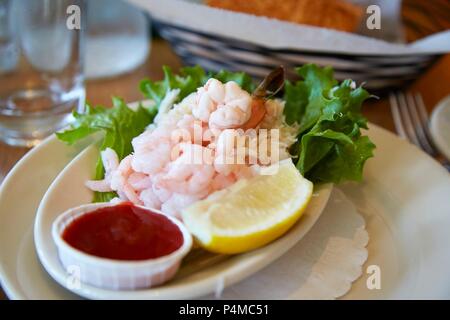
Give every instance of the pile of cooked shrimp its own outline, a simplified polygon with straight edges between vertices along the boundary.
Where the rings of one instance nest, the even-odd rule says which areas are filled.
[[[101,153],[105,171],[105,179],[87,182],[87,186],[92,190],[101,192],[116,191],[120,199],[160,210],[167,214],[179,217],[181,210],[189,205],[231,185],[241,179],[252,177],[262,165],[269,165],[274,161],[279,161],[289,157],[288,149],[296,140],[296,129],[285,124],[283,113],[284,102],[277,99],[257,99],[232,81],[224,83],[211,77],[203,87],[201,87],[177,104],[172,103],[176,100],[179,90],[173,90],[168,92],[160,107],[154,123],[132,141],[133,152],[120,161],[114,150],[108,148]],[[260,143],[262,139],[270,139],[271,135],[267,133],[267,129],[278,129],[276,150],[277,156],[267,163],[267,159],[262,159],[260,153],[248,152],[241,163],[224,160],[232,158],[237,153],[235,142],[236,135],[245,136]],[[201,154],[201,162],[192,160]]]

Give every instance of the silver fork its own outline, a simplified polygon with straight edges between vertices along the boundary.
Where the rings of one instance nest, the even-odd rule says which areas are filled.
[[[408,140],[420,148],[433,157],[440,156],[433,142],[428,126],[429,120],[426,108],[424,102],[420,93],[413,94],[409,92],[408,93],[400,92],[390,93],[390,102],[391,110],[396,130],[400,137]],[[450,172],[450,162],[446,160],[440,162]]]

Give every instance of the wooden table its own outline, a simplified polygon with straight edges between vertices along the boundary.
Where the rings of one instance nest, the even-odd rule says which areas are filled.
[[[151,54],[146,63],[128,74],[114,78],[105,80],[87,81],[87,100],[94,105],[101,104],[106,106],[110,105],[111,100],[111,96],[118,96],[123,98],[127,101],[135,101],[141,99],[142,96],[138,89],[139,81],[144,78],[159,79],[163,76],[161,65],[167,65],[176,70],[182,65],[181,61],[172,51],[166,42],[162,40],[155,40],[152,44]],[[412,85],[411,89],[417,92],[421,92],[428,109],[431,113],[432,108],[436,105],[438,101],[450,93],[450,55],[446,55],[439,61],[425,74]],[[369,121],[387,129],[395,132],[394,126],[388,102],[386,98],[382,98],[378,101],[372,101],[367,103],[364,110],[365,115],[368,117]],[[23,148],[13,148],[0,143],[0,182],[14,165],[29,149]],[[4,293],[0,289],[0,299],[5,298]]]

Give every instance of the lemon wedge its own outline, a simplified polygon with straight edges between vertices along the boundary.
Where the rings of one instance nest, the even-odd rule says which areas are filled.
[[[209,251],[226,254],[235,254],[255,249],[269,243],[282,235],[291,228],[300,217],[310,201],[313,189],[313,184],[302,176],[290,159],[279,162],[276,168],[272,167],[274,174],[268,175],[259,175],[247,180],[241,180],[229,188],[215,193],[204,200],[197,202],[182,211],[183,222],[195,238],[200,246]]]

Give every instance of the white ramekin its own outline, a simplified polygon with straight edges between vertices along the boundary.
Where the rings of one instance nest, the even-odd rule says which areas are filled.
[[[97,257],[83,252],[71,246],[62,238],[62,234],[65,228],[75,219],[83,215],[100,208],[109,207],[117,205],[112,203],[97,203],[93,204],[88,204],[70,209],[61,214],[53,223],[52,228],[52,236],[57,247],[59,258],[66,271],[71,272],[72,278],[75,273],[79,274],[81,282],[102,288],[118,290],[127,290],[152,287],[166,282],[174,276],[178,269],[182,259],[190,251],[192,244],[192,238],[189,232],[181,222],[174,218],[164,215],[180,229],[183,237],[183,243],[181,247],[168,255],[159,258],[139,261],[126,261]],[[163,213],[153,209],[150,211],[163,215]],[[146,207],[137,206],[143,209],[148,210]]]

